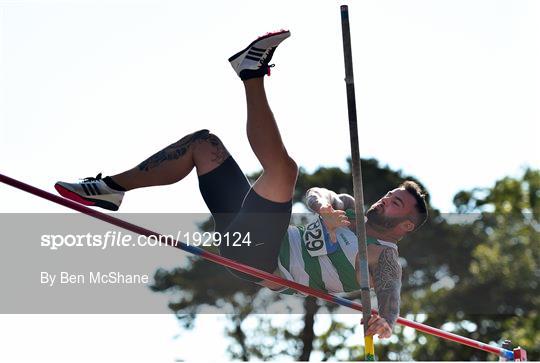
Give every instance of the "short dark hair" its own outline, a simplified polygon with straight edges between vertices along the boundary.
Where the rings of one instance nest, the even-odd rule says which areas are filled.
[[[428,208],[426,199],[427,193],[423,191],[419,184],[413,181],[405,181],[398,187],[404,189],[407,191],[415,198],[416,202],[415,208],[417,213],[413,219],[413,222],[415,225],[414,231],[421,227],[427,220],[428,216]]]

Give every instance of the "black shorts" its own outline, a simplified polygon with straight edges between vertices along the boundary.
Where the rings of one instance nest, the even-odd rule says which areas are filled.
[[[272,273],[277,269],[280,247],[290,222],[292,207],[292,200],[282,203],[271,201],[262,197],[255,192],[232,156],[227,159],[217,168],[206,174],[199,176],[199,186],[202,196],[211,212],[215,223],[215,230],[223,234],[229,232],[230,237],[237,231],[243,238],[249,235],[250,244],[241,243],[237,245],[220,243],[220,252],[222,256],[267,272]],[[249,281],[259,282],[261,279],[230,269],[229,270],[236,276]],[[228,241],[234,241],[231,237]]]

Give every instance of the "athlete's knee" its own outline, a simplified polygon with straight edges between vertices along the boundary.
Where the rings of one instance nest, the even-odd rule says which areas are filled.
[[[182,141],[191,143],[192,144],[194,143],[203,141],[203,142],[209,138],[211,134],[209,130],[205,129],[201,129],[201,130],[196,131],[189,134],[183,137],[179,142],[183,142]]]
[[[288,173],[290,173],[291,181],[292,179],[295,183],[296,182],[299,172],[299,168],[297,164],[293,159],[289,157],[287,161],[287,165]]]
[[[193,143],[194,147],[193,151],[193,155],[195,162],[213,161],[219,164],[227,158],[229,154],[223,143],[218,136],[212,133],[208,130],[204,129],[193,133]]]
[[[273,166],[270,172],[279,174],[280,179],[286,182],[295,183],[298,176],[299,169],[297,163],[291,157],[287,155],[287,156],[283,158]]]

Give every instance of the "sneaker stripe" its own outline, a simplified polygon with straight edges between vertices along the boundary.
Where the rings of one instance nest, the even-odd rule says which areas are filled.
[[[91,185],[95,191],[96,193],[96,195],[100,195],[102,194],[100,190],[97,185],[97,183],[92,183]]]
[[[88,195],[92,195],[89,191],[85,184],[81,184],[81,185],[83,189],[87,196]]]
[[[265,49],[263,49],[255,47],[251,47],[250,51],[251,50],[257,51],[259,52],[263,52],[267,50]]]
[[[251,50],[249,52],[248,50],[248,55],[257,56],[262,56],[264,53],[264,51],[259,52],[257,51],[258,52]]]
[[[248,55],[244,58],[247,59],[255,61],[260,61],[260,57],[255,57]]]

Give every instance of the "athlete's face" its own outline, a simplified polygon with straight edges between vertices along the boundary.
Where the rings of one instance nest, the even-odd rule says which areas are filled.
[[[412,216],[414,215],[416,202],[415,198],[407,191],[403,188],[397,188],[390,191],[383,197],[371,206],[367,212],[367,216],[369,223],[382,228],[391,230],[395,230],[401,234],[404,234],[413,230],[415,225],[412,221]]]

